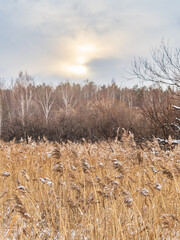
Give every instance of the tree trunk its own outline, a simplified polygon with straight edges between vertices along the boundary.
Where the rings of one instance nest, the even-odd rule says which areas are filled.
[[[2,135],[2,103],[3,105],[2,100],[2,90],[0,90],[0,139]]]

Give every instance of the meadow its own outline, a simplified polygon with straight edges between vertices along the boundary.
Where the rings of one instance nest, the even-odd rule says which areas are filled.
[[[90,143],[85,141],[81,143],[74,143],[69,141],[61,144],[49,142],[45,140],[37,143],[29,139],[29,144],[12,141],[10,143],[0,142],[0,239],[43,239],[91,240],[102,239],[113,240],[138,239],[180,239],[180,146],[172,147],[170,138],[169,141],[168,150],[162,150],[157,140],[144,143],[141,147],[136,144],[132,134],[123,133],[122,142],[115,140]]]

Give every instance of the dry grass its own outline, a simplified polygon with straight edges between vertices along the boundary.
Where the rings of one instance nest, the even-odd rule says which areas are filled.
[[[122,142],[104,142],[93,144],[86,143],[78,144],[70,142],[62,145],[45,142],[37,144],[32,141],[28,146],[24,143],[17,144],[13,143],[0,143],[0,227],[0,239],[68,239],[99,239],[117,240],[122,239],[180,239],[180,146],[167,152],[161,150],[156,140],[152,143],[148,143],[143,151],[137,148],[131,135],[125,135]]]

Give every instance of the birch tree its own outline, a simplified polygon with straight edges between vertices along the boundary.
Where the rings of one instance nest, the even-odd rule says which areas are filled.
[[[24,73],[20,72],[19,76],[16,80],[16,82],[14,88],[12,92],[13,95],[12,100],[14,101],[15,107],[15,108],[11,110],[15,111],[15,114],[21,123],[22,125],[24,138],[28,139],[27,138],[27,134],[28,120],[33,113],[32,108],[32,106],[34,95],[33,87],[32,82],[33,84],[32,79],[27,73],[23,74]]]
[[[65,111],[66,114],[68,114],[70,109],[71,110],[74,109],[77,103],[77,96],[74,95],[73,90],[70,84],[69,83],[63,84],[60,89],[58,89],[59,94],[60,98],[60,102],[62,103],[62,106]]]
[[[0,81],[0,139],[2,135],[2,129],[3,115],[3,88],[4,82],[1,78]]]
[[[37,97],[40,109],[42,111],[43,117],[44,117],[46,126],[48,125],[50,116],[52,111],[53,103],[54,105],[55,97],[53,91],[53,89],[51,87],[43,85],[43,87],[41,88],[39,93]]]

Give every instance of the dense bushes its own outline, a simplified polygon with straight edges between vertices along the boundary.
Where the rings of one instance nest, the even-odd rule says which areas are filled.
[[[31,78],[26,74],[21,74],[11,89],[1,89],[1,137],[5,140],[12,140],[15,136],[17,140],[30,136],[37,140],[44,136],[53,141],[65,141],[69,140],[74,141],[81,141],[83,137],[88,140],[94,141],[102,139],[115,138],[117,134],[117,130],[119,127],[119,138],[124,129],[128,130],[134,133],[135,139],[140,140],[146,138],[150,139],[154,136],[164,138],[168,138],[168,136],[177,137],[178,132],[174,130],[173,125],[179,114],[172,106],[179,100],[179,97],[173,94],[172,89],[163,90],[160,86],[147,88],[145,87],[141,88],[135,87],[131,89],[125,88],[121,89],[114,83],[108,86],[98,86],[91,82],[87,82],[83,86],[79,84],[71,84],[68,82],[59,84],[55,89],[44,84],[37,86],[32,83]]]

